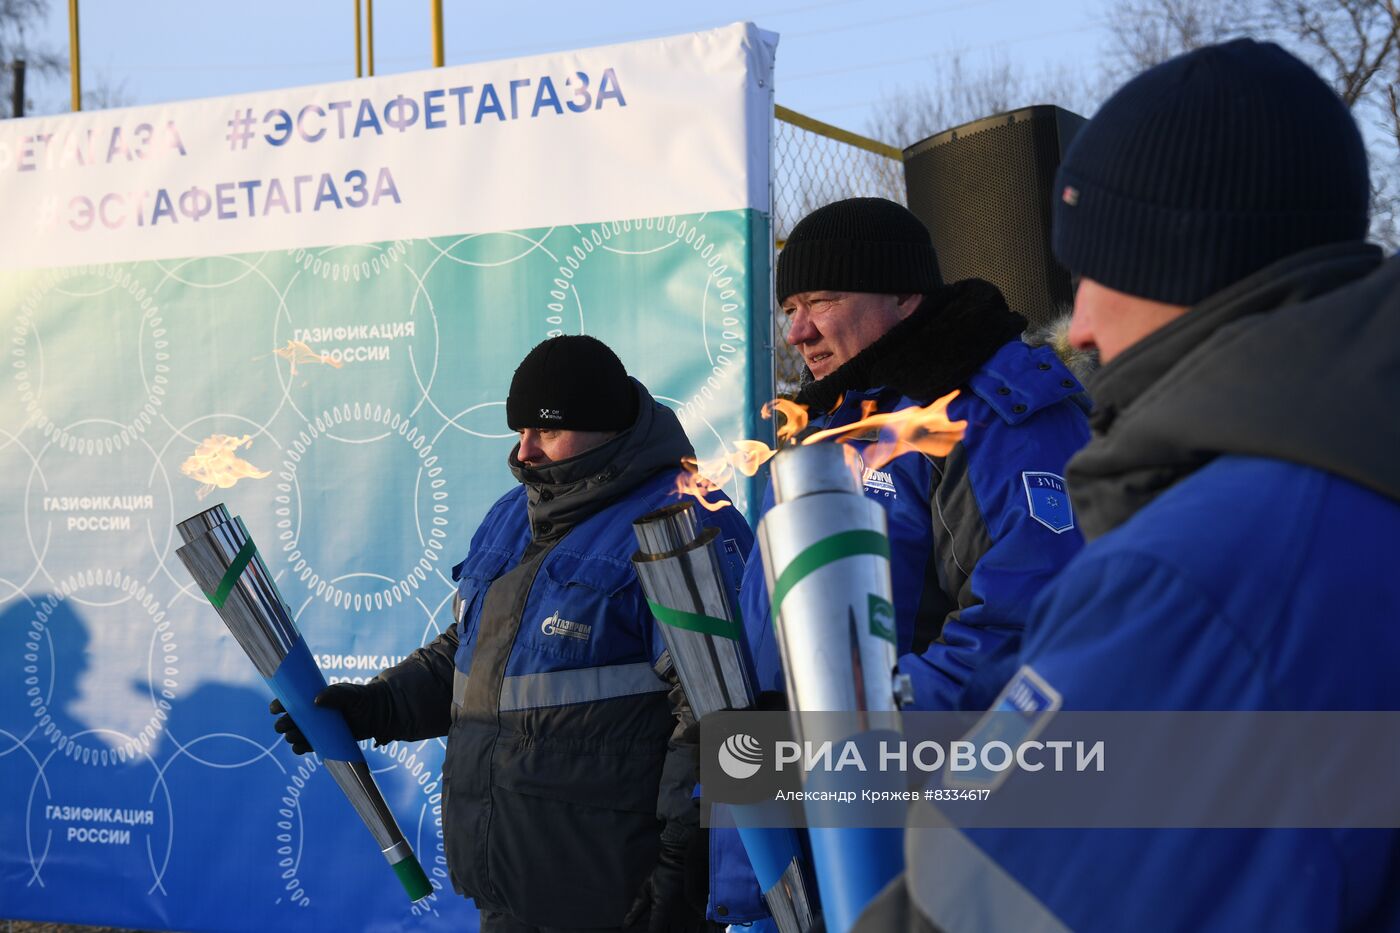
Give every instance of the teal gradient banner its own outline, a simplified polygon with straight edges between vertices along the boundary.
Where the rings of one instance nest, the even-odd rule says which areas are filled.
[[[748,209],[215,257],[0,272],[0,682],[0,915],[157,930],[472,930],[471,905],[450,890],[439,827],[441,741],[365,748],[377,780],[437,893],[413,905],[316,757],[296,758],[272,731],[269,691],[176,560],[174,523],[221,500],[245,521],[327,680],[366,680],[437,636],[450,622],[450,572],[488,506],[511,486],[504,402],[513,369],[532,346],[556,333],[587,333],[606,341],[659,399],[677,410],[702,459],[726,455],[737,438],[770,436],[757,411],[769,395],[769,217]],[[754,501],[747,484],[727,491],[745,509]]]

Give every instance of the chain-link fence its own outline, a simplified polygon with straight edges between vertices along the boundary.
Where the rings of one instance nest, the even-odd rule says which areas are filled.
[[[892,146],[851,133],[778,105],[774,133],[773,226],[777,249],[781,249],[789,231],[809,211],[833,201],[852,196],[879,196],[906,203],[901,151]],[[786,342],[786,322],[780,314],[774,314],[774,374],[778,395],[789,396],[796,392],[804,364],[799,353]]]

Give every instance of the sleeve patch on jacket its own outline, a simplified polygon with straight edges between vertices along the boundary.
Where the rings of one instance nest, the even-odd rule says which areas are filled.
[[[1037,734],[1051,715],[1062,706],[1062,696],[1028,664],[1021,667],[992,705],[992,710],[1000,712],[1017,712],[1026,715],[1027,733],[1020,738],[1024,741],[1033,737],[1032,730]]]
[[[1027,497],[1029,513],[1034,519],[1057,534],[1063,533],[1075,527],[1075,522],[1064,479],[1058,475],[1046,472],[1023,472],[1022,477]]]
[[[1036,738],[1062,706],[1062,696],[1029,665],[1024,665],[1017,672],[982,718],[964,738],[980,747],[994,741],[1004,742],[1013,749]],[[944,773],[944,783],[951,786],[998,788],[1013,772],[1015,767],[992,771],[983,765],[955,774],[949,764]]]

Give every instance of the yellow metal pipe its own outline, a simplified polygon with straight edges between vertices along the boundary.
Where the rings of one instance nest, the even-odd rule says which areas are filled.
[[[361,0],[354,0],[355,7],[354,24],[355,58],[356,78],[363,77],[362,56],[361,6]]]
[[[79,21],[78,0],[69,0],[70,38],[70,67],[72,108],[74,112],[81,111],[81,87],[79,37]]]
[[[804,115],[780,105],[775,105],[775,118],[809,131],[850,145],[896,161],[903,161],[903,151],[893,146],[853,133]]]
[[[445,63],[443,27],[443,9],[442,0],[431,0],[433,55],[433,61],[434,67],[443,67]]]
[[[374,76],[374,33],[373,0],[366,0],[367,65],[367,76]]]

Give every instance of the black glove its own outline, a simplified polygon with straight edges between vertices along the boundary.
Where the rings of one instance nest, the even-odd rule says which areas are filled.
[[[662,833],[658,864],[643,885],[622,924],[625,930],[644,930],[648,933],[704,933],[711,928],[702,913],[696,911],[687,898],[687,857],[692,851],[691,843],[696,827],[680,827],[673,823]]]
[[[385,739],[389,724],[389,707],[388,686],[379,680],[365,684],[340,683],[328,686],[313,699],[316,706],[339,711],[349,727],[353,738],[358,741],[368,738]],[[313,750],[310,743],[279,701],[275,698],[268,707],[271,713],[279,716],[274,725],[275,731],[283,735],[296,754],[303,755]]]

